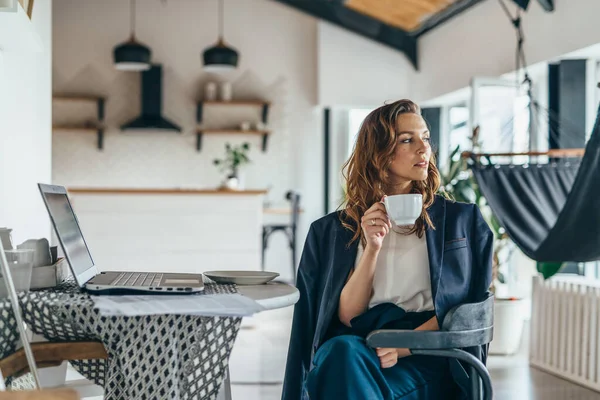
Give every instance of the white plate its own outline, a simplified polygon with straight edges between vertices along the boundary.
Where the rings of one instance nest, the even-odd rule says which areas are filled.
[[[263,271],[208,271],[202,273],[212,280],[218,283],[232,283],[240,285],[255,285],[267,283],[280,275],[278,273]]]

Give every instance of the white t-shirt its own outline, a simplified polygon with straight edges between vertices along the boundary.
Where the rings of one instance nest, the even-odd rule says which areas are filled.
[[[424,234],[421,239],[415,234],[408,235],[399,233],[403,229],[394,224],[393,228],[384,239],[378,258],[373,283],[373,292],[369,304],[369,309],[381,303],[392,302],[407,311],[417,312],[434,310],[431,288],[428,256],[426,238]],[[360,244],[354,266],[357,266],[364,250]]]

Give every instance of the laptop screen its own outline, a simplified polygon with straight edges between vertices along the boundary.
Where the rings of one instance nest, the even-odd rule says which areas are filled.
[[[63,251],[70,265],[75,278],[81,287],[87,279],[82,282],[84,276],[89,276],[88,270],[94,267],[94,263],[88,249],[67,195],[62,193],[51,193],[42,191],[51,218],[57,235],[62,245]],[[95,269],[93,275],[95,275]]]

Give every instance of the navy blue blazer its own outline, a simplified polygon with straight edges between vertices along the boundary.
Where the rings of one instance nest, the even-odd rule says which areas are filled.
[[[295,306],[283,388],[282,400],[306,399],[305,384],[307,374],[312,368],[312,360],[316,351],[323,343],[331,323],[338,320],[337,316],[340,294],[355,263],[358,247],[358,240],[348,246],[354,233],[342,226],[340,219],[340,210],[319,219],[311,224],[298,268],[297,285],[301,296]],[[432,293],[436,317],[441,327],[446,314],[452,307],[464,303],[482,301],[491,283],[493,244],[493,235],[476,205],[450,201],[437,195],[428,212],[435,229],[427,228],[426,233]],[[485,362],[486,348],[479,355]]]

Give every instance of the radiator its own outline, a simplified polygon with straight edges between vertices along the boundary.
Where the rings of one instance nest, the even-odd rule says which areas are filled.
[[[532,366],[591,389],[600,392],[600,317],[600,285],[582,277],[554,277],[546,282],[540,277],[534,277],[533,282],[529,359]]]

